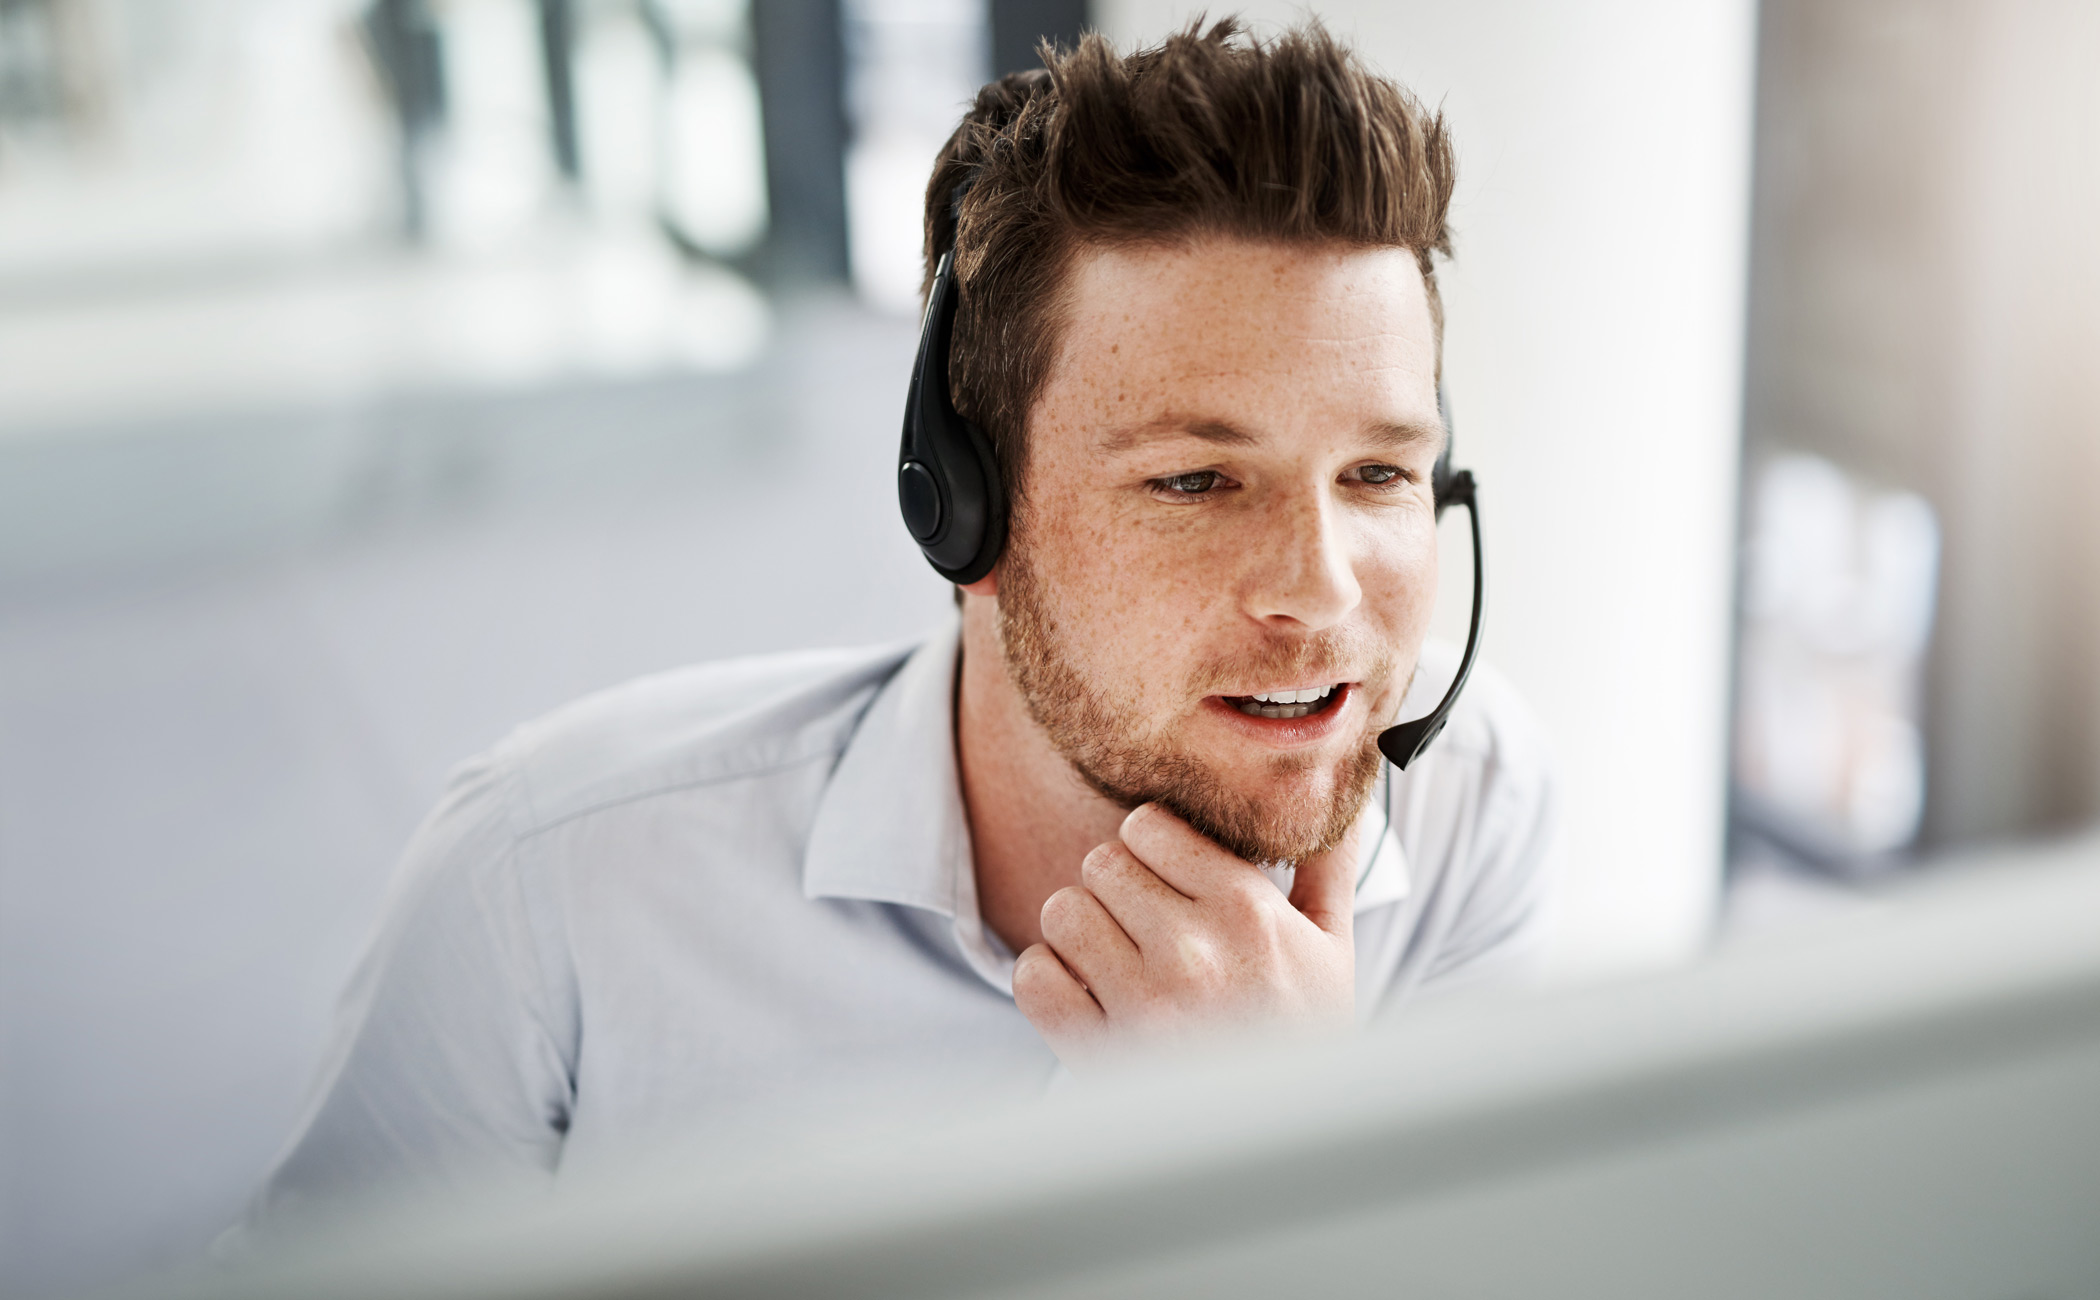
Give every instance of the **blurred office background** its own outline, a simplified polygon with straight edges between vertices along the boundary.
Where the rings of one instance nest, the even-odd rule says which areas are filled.
[[[919,197],[932,154],[978,83],[1091,26],[1125,42],[1157,38],[1192,10],[1175,0],[0,0],[0,1292],[50,1295],[192,1256],[235,1216],[287,1131],[399,848],[455,763],[530,715],[633,674],[723,655],[914,637],[944,616],[948,597],[893,519],[890,456],[915,323]],[[1846,906],[1947,848],[2068,831],[2100,810],[2100,515],[2083,500],[2100,472],[2100,250],[2100,14],[2073,0],[1347,3],[1318,12],[1450,117],[1462,152],[1446,358],[1462,458],[1482,475],[1492,575],[1488,655],[1534,702],[1561,753],[1569,865],[1555,975],[1589,979],[1692,959],[1718,937]],[[1466,561],[1452,545],[1442,626],[1459,629]],[[1292,21],[1298,5],[1250,4],[1257,25]]]

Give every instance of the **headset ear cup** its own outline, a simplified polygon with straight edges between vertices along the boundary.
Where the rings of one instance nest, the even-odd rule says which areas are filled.
[[[927,560],[943,578],[963,586],[984,577],[996,563],[1004,534],[1004,504],[986,438],[950,410],[924,433],[932,470],[939,479],[947,513],[936,535],[919,542]]]
[[[908,394],[898,470],[899,503],[906,525],[931,566],[951,583],[968,584],[989,574],[1003,548],[1006,529],[1006,503],[990,439],[955,411],[950,394],[948,365],[953,323],[960,295],[950,253],[938,262]]]
[[[1001,557],[1006,542],[1008,521],[1007,497],[996,455],[989,438],[976,424],[958,418],[957,422],[962,428],[979,467],[983,489],[983,528],[976,552],[953,580],[959,584],[974,582],[989,574]]]

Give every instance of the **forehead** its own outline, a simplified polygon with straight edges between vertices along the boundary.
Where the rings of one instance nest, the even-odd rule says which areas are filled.
[[[1253,419],[1282,405],[1309,418],[1323,414],[1346,422],[1415,420],[1435,408],[1436,337],[1424,280],[1411,250],[1340,245],[1281,245],[1205,236],[1170,245],[1083,249],[1075,258],[1066,284],[1064,336],[1043,397],[1050,402],[1112,405],[1117,418],[1144,418],[1156,408],[1240,406]],[[1202,414],[1233,418],[1235,412],[1211,409]]]

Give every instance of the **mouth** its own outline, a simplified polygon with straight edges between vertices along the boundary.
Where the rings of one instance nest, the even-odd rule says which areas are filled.
[[[1295,720],[1326,712],[1336,706],[1346,695],[1348,682],[1263,692],[1245,696],[1220,696],[1225,703],[1247,716],[1275,720]]]

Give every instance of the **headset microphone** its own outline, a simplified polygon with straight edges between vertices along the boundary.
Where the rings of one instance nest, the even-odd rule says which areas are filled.
[[[1449,505],[1464,505],[1469,516],[1473,563],[1473,591],[1467,642],[1455,677],[1440,702],[1427,716],[1387,728],[1379,734],[1378,747],[1391,763],[1404,771],[1436,738],[1443,729],[1475,664],[1484,612],[1484,579],[1482,538],[1475,478],[1469,470],[1451,470],[1450,417],[1441,382],[1438,389],[1438,408],[1448,437],[1431,476],[1435,510],[1438,518]]]
[[[962,586],[985,577],[997,562],[1007,537],[1007,504],[994,451],[984,432],[955,412],[950,393],[949,356],[959,291],[952,248],[937,263],[911,379],[901,439],[898,475],[899,504],[906,526],[933,568],[949,581]],[[1450,505],[1464,505],[1471,523],[1474,583],[1469,634],[1457,674],[1436,708],[1425,717],[1386,728],[1378,737],[1379,750],[1402,771],[1439,736],[1476,660],[1484,605],[1481,534],[1476,483],[1470,471],[1450,469],[1449,412],[1440,384],[1438,402],[1448,441],[1433,470],[1432,488],[1437,516]]]

